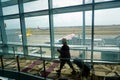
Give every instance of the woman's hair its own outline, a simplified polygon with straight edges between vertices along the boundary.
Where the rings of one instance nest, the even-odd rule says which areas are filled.
[[[62,44],[67,44],[67,42],[66,38],[63,38],[62,40]]]

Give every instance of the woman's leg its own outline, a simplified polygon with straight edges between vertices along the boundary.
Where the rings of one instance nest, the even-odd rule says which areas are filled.
[[[61,69],[57,70],[58,78],[61,74],[61,71],[66,62],[67,61],[61,60],[60,63],[60,68]]]
[[[76,73],[76,72],[70,60],[67,60],[67,64],[69,65],[72,70],[72,74]]]

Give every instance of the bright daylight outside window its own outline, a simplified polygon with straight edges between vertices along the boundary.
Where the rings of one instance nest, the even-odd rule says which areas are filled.
[[[95,37],[94,41],[94,45],[97,46],[105,46],[110,47],[108,48],[112,51],[97,52],[95,55],[99,54],[99,58],[96,59],[101,59],[106,60],[104,59],[111,60],[115,60],[119,59],[119,52],[115,51],[117,52],[114,52],[113,47],[114,46],[120,46],[120,24],[119,19],[120,15],[118,11],[120,11],[120,8],[112,8],[112,9],[96,10],[95,13],[95,30],[94,37]]]
[[[35,45],[48,44],[49,46],[50,42],[50,39],[49,26],[48,16],[39,16],[35,17],[30,17],[26,18],[28,17],[25,18],[26,28],[26,33],[27,41],[28,45]],[[41,53],[42,55],[42,56],[46,55],[50,55],[50,48],[42,48],[42,51],[44,52]],[[40,47],[35,48],[37,47],[29,47],[28,50],[29,48],[29,53],[32,54],[32,51],[30,50],[36,50],[36,53],[39,53]],[[46,53],[44,54],[43,54],[42,53]]]
[[[11,19],[9,20],[5,20],[5,26],[7,27],[5,27],[8,41],[8,43],[22,43],[21,40],[21,36],[20,38],[21,33],[20,26],[20,20],[18,19]],[[15,22],[17,23],[14,23]]]
[[[6,15],[17,14],[19,13],[18,6],[19,5],[15,5],[11,6],[3,7],[3,15]]]
[[[53,8],[63,7],[72,6],[78,5],[82,4],[82,0],[53,0]]]
[[[50,48],[39,47],[39,45],[44,44],[48,44],[49,45],[48,43],[50,43],[50,39],[49,26],[49,16],[47,15],[42,15],[44,16],[29,17],[25,17],[26,34],[27,40],[27,44],[30,45],[38,45],[37,47],[28,47],[28,51],[29,55],[33,55],[31,54],[38,56],[42,56],[40,57],[45,56],[47,55],[48,56],[52,55],[50,53]],[[31,12],[40,11],[48,9],[48,0],[35,0],[37,1],[27,2],[29,3],[24,3],[24,12]],[[37,13],[38,15],[40,14],[38,13]]]
[[[3,21],[5,22],[5,27],[7,38],[7,43],[10,44],[14,44],[19,45],[17,44],[22,44],[22,39],[20,25],[20,20],[18,19],[11,19]],[[23,52],[22,46],[16,47],[11,47],[10,45],[9,49],[9,53],[11,53],[11,51],[16,50],[14,51],[19,52],[23,53],[22,50]]]
[[[36,1],[27,2],[29,3],[24,3],[24,12],[29,12],[43,10],[48,9],[48,0],[34,0]]]
[[[80,42],[80,38],[82,35],[82,13],[80,12],[76,12],[72,13],[66,13],[54,15],[54,29],[55,43],[57,45],[61,45],[62,44],[61,40],[63,39],[61,38],[66,38],[69,45],[80,45],[81,43]],[[73,50],[71,50],[71,55],[74,57],[76,57],[80,55],[79,52],[80,51],[75,50],[77,51]]]

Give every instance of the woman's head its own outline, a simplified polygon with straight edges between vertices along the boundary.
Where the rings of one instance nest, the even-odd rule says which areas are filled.
[[[62,44],[67,44],[67,41],[64,37],[62,40]]]

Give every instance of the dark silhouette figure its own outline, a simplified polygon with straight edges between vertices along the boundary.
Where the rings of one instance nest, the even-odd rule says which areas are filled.
[[[72,64],[70,60],[71,56],[70,57],[69,45],[68,47],[67,42],[65,38],[63,38],[62,41],[63,47],[62,45],[61,49],[56,50],[60,53],[59,59],[60,57],[60,69],[58,70],[57,71],[58,76],[62,75],[61,74],[61,70],[65,64],[66,63],[69,65],[72,70],[72,74],[75,74],[76,72],[74,69]]]

